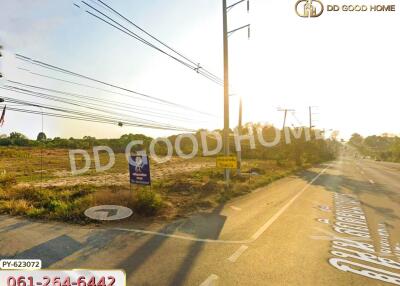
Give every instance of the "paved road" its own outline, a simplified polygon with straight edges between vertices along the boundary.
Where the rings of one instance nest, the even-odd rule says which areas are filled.
[[[58,269],[71,268],[117,268],[126,270],[129,285],[373,285],[400,285],[400,200],[400,164],[395,164],[353,159],[349,157],[308,170],[296,176],[288,177],[231,202],[212,213],[204,213],[166,225],[152,224],[144,226],[111,225],[106,228],[85,228],[55,223],[41,223],[4,216],[0,217],[0,257],[41,258],[45,267]]]

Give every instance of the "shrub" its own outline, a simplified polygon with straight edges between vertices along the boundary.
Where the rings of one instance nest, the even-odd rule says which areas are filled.
[[[57,218],[61,218],[65,219],[70,217],[70,205],[64,202],[58,201],[57,200],[52,202],[51,206],[53,209],[53,215]]]
[[[134,210],[139,214],[147,216],[151,216],[157,214],[160,210],[163,205],[162,199],[159,194],[157,194],[154,192],[150,190],[144,190],[146,189],[138,191],[135,200],[133,204]]]
[[[209,181],[202,185],[201,189],[202,193],[206,193],[207,194],[217,192],[221,187],[222,186],[215,181],[209,180],[211,181]]]
[[[50,200],[48,204],[47,205],[47,209],[51,212],[56,212],[60,210],[61,209],[65,209],[66,204],[64,202],[57,200]]]
[[[234,186],[234,193],[237,195],[242,195],[250,192],[251,190],[251,189],[250,185],[246,184],[238,184]]]
[[[46,210],[42,208],[38,209],[36,208],[34,208],[32,209],[27,212],[27,216],[31,217],[32,218],[38,218],[42,217],[46,214]]]
[[[28,201],[24,200],[9,200],[11,201],[6,201],[1,204],[4,212],[13,215],[21,215],[25,214],[32,209],[32,207]]]
[[[9,187],[16,184],[16,180],[15,176],[7,174],[4,174],[0,175],[0,187]]]

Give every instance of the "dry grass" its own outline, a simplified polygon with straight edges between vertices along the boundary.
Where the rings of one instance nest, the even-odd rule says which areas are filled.
[[[151,191],[148,187],[134,186],[132,192],[129,186],[127,169],[128,165],[123,154],[116,154],[116,163],[113,169],[104,173],[91,172],[81,176],[71,176],[69,170],[68,151],[60,149],[44,150],[43,165],[45,173],[40,174],[40,149],[20,148],[0,148],[0,212],[15,215],[24,215],[35,218],[56,219],[71,222],[84,223],[90,221],[84,215],[84,211],[90,207],[105,204],[121,205],[131,208],[134,212],[134,218],[141,216],[156,216],[170,218],[189,215],[191,213],[216,207],[234,197],[248,193],[252,190],[270,183],[297,170],[293,163],[284,165],[280,162],[256,160],[244,160],[242,167],[243,176],[236,176],[234,171],[231,185],[228,189],[224,184],[221,170],[215,170],[215,158],[196,158],[192,160],[184,160],[177,158],[163,164],[151,164],[153,186]],[[103,157],[101,159],[105,164],[107,158]]]

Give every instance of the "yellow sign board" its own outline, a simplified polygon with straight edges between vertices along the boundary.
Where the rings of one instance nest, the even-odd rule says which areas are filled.
[[[233,169],[237,168],[237,160],[235,156],[221,156],[216,158],[216,166],[217,168],[228,169]]]

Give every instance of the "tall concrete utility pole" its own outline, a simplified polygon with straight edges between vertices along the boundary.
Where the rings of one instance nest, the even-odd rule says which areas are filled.
[[[286,124],[287,115],[287,111],[289,110],[285,109],[284,112],[284,118],[283,125],[282,129],[284,129]]]
[[[226,0],[223,0],[223,47],[224,69],[224,124],[223,137],[224,155],[229,157],[229,73],[228,50],[228,42],[227,11],[227,7]],[[230,169],[224,169],[224,177],[227,184],[229,183]]]
[[[287,116],[288,111],[294,112],[296,110],[292,109],[286,109],[278,108],[278,111],[283,111],[284,113],[284,118],[282,130],[284,130],[285,126],[286,126],[286,122]]]
[[[2,57],[2,55],[1,51],[3,48],[2,44],[1,46],[0,44],[0,57]],[[3,76],[1,72],[0,73],[0,78],[4,77]],[[1,65],[0,67],[1,69]]]
[[[240,0],[234,3],[229,6],[227,6],[226,0],[222,0],[223,4],[223,46],[224,68],[224,124],[223,137],[224,155],[228,157],[230,153],[229,148],[229,63],[228,59],[229,57],[228,40],[228,36],[242,29],[247,28],[248,32],[248,38],[250,38],[250,24],[245,25],[235,29],[228,32],[227,17],[228,11],[237,5],[246,1],[247,1],[247,12],[249,12],[249,0]],[[228,169],[224,169],[224,175],[226,184],[229,184],[230,170]]]
[[[239,106],[239,114],[238,127],[238,131],[239,135],[240,135],[242,128],[242,97],[240,97]],[[237,151],[237,173],[240,177],[241,171],[241,150],[239,151]]]

